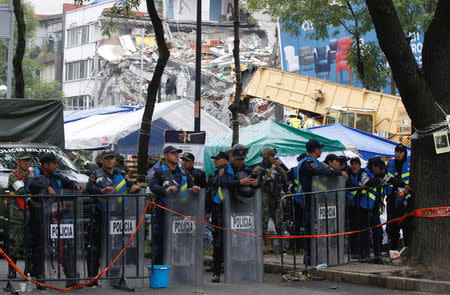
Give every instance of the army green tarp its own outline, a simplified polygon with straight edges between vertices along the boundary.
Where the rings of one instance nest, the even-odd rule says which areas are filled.
[[[272,120],[268,120],[246,127],[240,129],[239,138],[239,142],[249,148],[245,164],[249,165],[253,165],[262,161],[260,154],[261,149],[266,146],[270,146],[276,148],[278,152],[276,157],[300,154],[306,152],[306,144],[309,139],[317,139],[320,143],[325,145],[323,151],[342,151],[346,149],[341,142],[316,135],[308,131],[298,129]],[[214,171],[213,161],[208,159],[219,151],[225,151],[231,149],[232,137],[232,131],[221,135],[211,137],[207,137],[205,147],[204,170],[209,174]]]
[[[18,99],[17,99],[0,99],[0,142],[16,142],[46,143],[57,146],[64,150],[64,130],[63,105],[61,101],[55,100]]]

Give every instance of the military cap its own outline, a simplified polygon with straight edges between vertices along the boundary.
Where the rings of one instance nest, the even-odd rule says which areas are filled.
[[[49,152],[47,153],[43,153],[40,157],[40,162],[41,164],[50,163],[57,163],[57,158],[53,153]]]
[[[308,153],[312,152],[317,148],[322,148],[326,145],[323,144],[320,144],[318,140],[314,139],[310,139],[306,144],[306,149]]]
[[[182,160],[193,161],[195,160],[195,156],[192,153],[187,152],[183,153],[183,154],[181,158]]]
[[[211,156],[211,158],[216,160],[217,159],[222,159],[229,160],[229,156],[224,152],[220,151],[218,151],[215,156]]]
[[[24,151],[23,152],[19,152],[18,155],[17,159],[19,160],[23,160],[30,159],[31,161],[32,155],[31,157],[31,153]]]
[[[115,157],[116,155],[117,154],[113,151],[109,149],[105,149],[107,150],[102,151],[101,156],[102,159],[104,159],[108,157]]]
[[[181,149],[177,149],[177,148],[171,145],[164,148],[164,154],[176,152],[179,153],[183,152],[182,151]]]
[[[277,152],[278,151],[274,148],[270,147],[265,147],[261,150],[260,155],[263,159],[265,159],[271,156],[275,156]]]
[[[245,159],[248,149],[244,146],[240,146],[242,145],[233,147],[232,152],[232,156],[236,159]]]

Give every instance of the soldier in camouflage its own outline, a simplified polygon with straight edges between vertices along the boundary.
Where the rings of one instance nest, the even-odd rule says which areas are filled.
[[[287,173],[281,166],[280,161],[276,160],[275,157],[277,150],[271,147],[264,147],[260,154],[263,159],[264,160],[254,168],[254,172],[258,177],[259,183],[261,183],[262,192],[263,234],[268,235],[267,231],[269,219],[271,217],[275,225],[276,232],[277,236],[281,234],[281,226],[277,221],[276,214],[281,191],[288,181]],[[273,250],[269,239],[264,239],[264,252],[266,253]]]
[[[11,198],[10,209],[10,216],[11,224],[10,233],[9,256],[14,262],[23,257],[24,249],[25,224],[24,220],[25,216],[26,201],[22,198]],[[31,174],[30,168],[31,158],[31,154],[27,152],[19,152],[17,159],[18,169],[14,170],[9,174],[8,187],[11,195],[24,195],[27,193],[25,184],[26,180]],[[10,267],[9,276],[15,278],[17,273]]]

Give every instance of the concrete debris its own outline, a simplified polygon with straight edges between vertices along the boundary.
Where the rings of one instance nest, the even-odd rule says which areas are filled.
[[[293,272],[295,273],[291,273],[283,275],[282,278],[283,281],[291,282],[296,281],[307,281],[310,279],[301,272]]]
[[[117,104],[126,105],[143,105],[147,94],[147,88],[153,76],[158,57],[157,49],[154,44],[154,36],[146,36],[142,47],[142,35],[137,36],[124,35],[106,40],[99,43],[98,54],[100,58],[100,66],[95,81],[98,92],[98,105],[104,106]],[[202,64],[201,105],[203,109],[226,125],[230,125],[229,101],[235,90],[234,79],[234,60],[232,52],[234,44],[232,27],[208,27],[203,31],[202,58]],[[184,98],[193,101],[195,94],[195,31],[188,32],[183,30],[177,32],[173,29],[168,31],[167,40],[170,45],[170,59],[166,66],[161,82],[158,100],[162,102]],[[273,50],[273,44],[268,44],[266,31],[256,28],[241,30],[241,60],[245,88],[245,78],[250,77],[259,66],[267,66]],[[253,99],[248,107],[247,114],[239,114],[240,125],[245,126],[269,119],[274,119],[274,105],[264,100]]]

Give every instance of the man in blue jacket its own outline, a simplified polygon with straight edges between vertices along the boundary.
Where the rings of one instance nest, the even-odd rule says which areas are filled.
[[[84,186],[80,185],[76,182],[62,175],[57,172],[58,164],[58,159],[52,152],[41,154],[40,159],[41,166],[35,170],[34,177],[27,178],[27,191],[33,195],[51,195],[55,196],[62,195],[64,189],[77,190],[84,191]],[[44,278],[45,272],[43,262],[42,235],[41,228],[44,221],[42,220],[43,214],[43,209],[44,199],[37,197],[32,197],[30,206],[32,241],[32,264],[34,269],[34,273],[38,279]],[[70,261],[70,258],[65,256],[62,262],[63,269],[66,277],[72,278],[76,278],[73,261]],[[67,281],[65,286],[69,287],[75,285],[76,281]],[[39,290],[43,287],[38,286]],[[56,198],[55,200],[59,202]]]
[[[164,150],[164,156],[165,164],[151,173],[149,186],[151,191],[156,195],[157,203],[163,206],[165,205],[164,198],[165,200],[167,194],[173,194],[182,193],[189,189],[196,193],[200,191],[200,187],[194,185],[194,183],[189,173],[178,165],[179,161],[179,155],[182,151],[173,146],[167,146]],[[165,211],[157,206],[155,214],[152,233],[153,247],[152,251],[153,257],[153,264],[157,265],[161,265],[163,261],[164,219]]]

